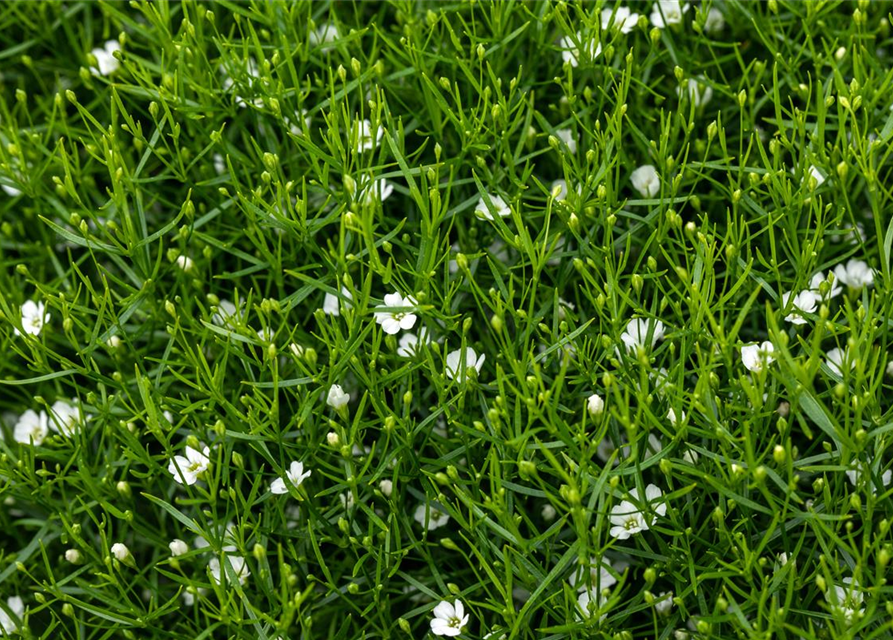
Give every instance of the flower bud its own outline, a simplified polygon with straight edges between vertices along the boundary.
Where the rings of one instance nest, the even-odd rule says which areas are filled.
[[[179,539],[174,539],[169,543],[169,547],[172,557],[176,557],[181,556],[189,552],[189,546],[183,541]]]
[[[597,394],[591,394],[587,400],[587,409],[591,417],[595,417],[599,415],[604,411],[605,403],[602,397]]]

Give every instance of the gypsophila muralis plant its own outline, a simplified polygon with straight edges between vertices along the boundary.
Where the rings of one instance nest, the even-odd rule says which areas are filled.
[[[891,561],[893,394],[891,255],[893,251],[893,4],[883,1],[722,0],[467,2],[111,2],[10,0],[0,4],[0,623],[0,636],[72,639],[319,638],[662,639],[880,639],[893,633]]]

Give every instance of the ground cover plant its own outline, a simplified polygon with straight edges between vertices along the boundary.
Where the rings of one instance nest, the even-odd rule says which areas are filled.
[[[889,638],[893,629],[891,463],[891,310],[893,75],[889,2],[568,2],[135,2],[4,2],[0,10],[0,635],[42,638],[426,638]]]

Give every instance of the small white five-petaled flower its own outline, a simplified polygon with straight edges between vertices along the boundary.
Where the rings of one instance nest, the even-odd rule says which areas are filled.
[[[397,353],[400,357],[410,358],[416,356],[422,348],[430,342],[427,330],[423,327],[417,335],[413,333],[404,333],[400,338]]]
[[[433,610],[434,618],[430,623],[431,632],[439,636],[457,636],[461,634],[461,629],[469,623],[469,614],[465,613],[463,603],[457,599],[454,604],[444,601],[440,602]]]
[[[311,475],[311,470],[304,471],[303,463],[299,461],[292,461],[284,477],[279,477],[272,482],[270,488],[271,493],[279,495],[288,493],[288,486],[299,487],[305,479]]]
[[[810,290],[803,290],[795,295],[791,292],[785,292],[782,296],[782,309],[787,308],[790,300],[791,308],[789,315],[785,316],[785,320],[793,324],[800,325],[805,324],[807,321],[802,314],[811,314],[815,312],[818,300],[816,295]]]
[[[18,629],[18,624],[16,620],[8,615],[4,609],[0,608],[0,631],[4,636],[14,634]],[[24,603],[21,597],[17,596],[12,596],[7,599],[6,604],[9,609],[19,621],[24,617],[25,611]]]
[[[664,501],[652,508],[656,515],[648,515],[632,502],[624,500],[612,508],[610,518],[611,524],[610,535],[620,540],[624,540],[637,533],[647,530],[656,523],[658,515],[664,516],[668,507]],[[662,491],[656,486],[650,483],[645,490],[645,502],[650,504],[662,497]],[[638,491],[634,488],[629,493],[633,500],[639,503]]]
[[[91,53],[95,58],[97,62],[97,66],[89,69],[96,75],[108,76],[115,72],[120,66],[120,62],[113,54],[121,49],[120,43],[116,40],[109,40],[101,47],[94,48]]]
[[[351,304],[347,301],[352,299],[352,295],[346,286],[342,286],[340,292],[342,297],[340,298],[334,294],[328,293],[325,294],[322,310],[326,315],[340,316],[341,310],[351,308]]]
[[[21,320],[23,331],[27,334],[36,336],[39,335],[44,325],[49,322],[51,315],[45,311],[45,306],[43,302],[36,302],[29,300],[23,304],[21,311]],[[21,335],[17,328],[15,330],[15,335]]]
[[[57,400],[52,406],[50,410],[50,426],[56,430],[69,437],[73,436],[84,420],[79,407],[63,400]]]
[[[562,59],[565,64],[569,64],[573,67],[577,67],[580,63],[581,49],[587,60],[592,60],[599,56],[601,52],[601,43],[596,44],[592,38],[584,38],[580,32],[577,32],[576,39],[571,36],[566,36],[561,39],[559,44],[562,54]],[[579,42],[580,46],[576,43]]]
[[[839,376],[843,376],[844,369],[851,370],[855,363],[849,356],[846,349],[836,348],[829,350],[826,354],[825,364],[832,372]]]
[[[210,449],[206,445],[201,451],[186,445],[185,450],[185,456],[177,455],[169,463],[168,470],[176,481],[182,484],[190,485],[194,485],[197,481],[200,474],[207,470],[210,464]]]
[[[384,332],[393,336],[403,330],[412,329],[418,317],[410,311],[418,304],[412,296],[403,297],[399,292],[384,295],[384,304],[375,308],[380,310],[374,312],[376,322],[381,325]]]
[[[14,428],[13,436],[15,441],[24,444],[41,445],[49,432],[49,419],[47,415],[44,411],[36,412],[30,409],[24,412],[19,418]]]
[[[603,31],[607,30],[612,24],[624,34],[628,34],[636,27],[639,17],[639,13],[632,13],[628,7],[618,6],[613,10],[609,8],[603,9],[601,13],[601,27]]]
[[[741,351],[742,362],[747,370],[758,373],[775,360],[774,354],[774,346],[770,341],[765,341],[761,344],[750,344],[742,346]]]
[[[363,119],[358,125],[356,130],[357,132],[356,144],[358,153],[371,150],[380,142],[383,136],[383,128],[379,125],[373,132],[372,123],[367,119]]]
[[[250,575],[250,571],[244,558],[240,556],[231,554],[225,554],[224,559],[229,565],[241,584],[245,583]],[[210,560],[208,567],[211,576],[215,583],[221,584],[222,579],[225,575],[225,571],[221,564],[220,559],[215,557]]]
[[[653,6],[652,12],[649,19],[656,28],[664,28],[669,25],[682,23],[683,15],[689,8],[688,2],[684,3],[680,0],[659,0]]]
[[[486,358],[484,354],[478,356],[474,349],[470,347],[466,347],[464,354],[461,349],[455,350],[449,353],[446,358],[446,374],[449,379],[464,379],[468,368],[474,368],[479,374]]]
[[[634,351],[638,348],[653,348],[656,343],[664,336],[664,326],[662,322],[658,320],[653,321],[640,318],[634,318],[629,321],[625,331],[621,336],[621,340],[628,350]]]
[[[431,531],[445,525],[450,519],[449,515],[432,507],[430,509],[424,504],[419,504],[414,513],[414,519],[421,525]]]
[[[487,193],[486,197],[482,196],[479,200],[475,208],[474,214],[478,217],[487,220],[494,220],[493,213],[501,217],[507,217],[511,215],[511,210],[507,204],[501,196]]]
[[[854,259],[850,259],[845,265],[838,265],[834,268],[833,273],[838,281],[852,289],[858,290],[864,287],[873,285],[874,279],[874,273],[864,261]]]
[[[652,198],[660,193],[660,178],[654,165],[643,165],[633,171],[630,177],[631,182],[633,186],[640,194],[644,198]]]
[[[828,279],[821,270],[813,275],[810,281],[810,290],[817,296],[825,300],[829,300],[837,296],[842,292],[842,288],[839,284],[839,279],[835,277]],[[824,282],[828,282],[827,291],[824,295],[821,290]]]

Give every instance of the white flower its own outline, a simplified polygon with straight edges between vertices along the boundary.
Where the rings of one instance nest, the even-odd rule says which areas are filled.
[[[71,548],[66,550],[64,556],[67,562],[74,564],[78,564],[82,561],[82,556],[80,552],[76,549]]]
[[[467,346],[464,353],[459,349],[453,351],[448,354],[446,358],[446,376],[451,379],[465,379],[467,368],[473,367],[479,375],[486,357],[483,353],[478,357],[474,349]]]
[[[212,159],[214,168],[217,174],[222,174],[227,171],[227,167],[226,162],[222,154],[214,154]]]
[[[17,631],[18,627],[17,621],[8,614],[4,609],[0,608],[0,629],[4,635],[11,635]],[[25,609],[22,598],[18,596],[13,596],[8,598],[6,604],[10,611],[20,620],[24,617]]]
[[[189,257],[184,255],[177,256],[176,262],[177,266],[183,270],[183,271],[188,272],[192,270],[194,266],[193,260]]]
[[[176,557],[184,555],[189,552],[189,547],[187,543],[182,540],[178,539],[174,539],[169,543],[169,547],[172,557]]]
[[[477,217],[487,220],[494,220],[491,210],[501,217],[507,217],[511,215],[511,210],[502,197],[492,194],[486,194],[489,198],[492,208],[488,206],[487,201],[485,197],[481,197],[478,202],[474,212]]]
[[[573,67],[577,67],[580,61],[580,49],[575,42],[574,38],[570,36],[565,36],[560,40],[559,45],[562,52],[562,58],[564,63],[569,64]],[[576,41],[582,43],[582,51],[588,59],[595,59],[601,52],[601,47],[600,43],[596,45],[591,38],[584,41],[580,33],[576,33]]]
[[[97,66],[90,69],[94,75],[108,76],[115,72],[120,66],[119,60],[114,57],[113,53],[121,49],[120,43],[116,40],[109,40],[100,48],[96,48],[92,49],[91,54],[96,58]]]
[[[811,278],[809,287],[816,296],[822,297],[820,290],[821,284],[827,281],[829,282],[829,288],[827,293],[824,297],[825,300],[831,299],[837,296],[842,292],[842,288],[839,284],[839,278],[835,277],[831,280],[827,279],[822,271],[819,271]]]
[[[356,148],[358,153],[373,149],[382,139],[384,131],[380,124],[373,133],[371,122],[367,119],[363,119],[358,125],[356,144]]]
[[[802,314],[805,313],[811,314],[815,312],[817,304],[817,296],[810,290],[804,290],[793,296],[791,303],[792,307],[790,313],[785,317],[785,321],[798,325],[806,324],[806,320]],[[787,308],[793,292],[787,292],[782,295],[782,309]]]
[[[189,485],[194,485],[198,479],[198,475],[209,469],[210,461],[209,457],[210,453],[209,447],[205,446],[201,451],[186,445],[185,450],[185,457],[180,455],[174,456],[169,463],[168,470],[178,483]]]
[[[845,472],[847,477],[853,486],[859,487],[859,482],[863,477],[872,494],[876,495],[876,490],[870,469],[859,464],[855,464],[853,468]],[[888,469],[881,474],[881,481],[883,486],[886,487],[890,485],[891,479],[893,479],[893,471]]]
[[[696,465],[699,459],[699,454],[695,451],[690,449],[685,451],[682,457],[683,461],[694,466]]]
[[[711,7],[707,13],[704,25],[704,30],[707,34],[715,36],[719,34],[723,31],[725,24],[724,16],[720,10],[715,7]]]
[[[621,336],[621,340],[628,350],[634,351],[638,348],[653,348],[657,341],[663,337],[664,333],[664,326],[662,322],[658,320],[654,321],[638,318],[634,318],[629,321],[625,331]]]
[[[774,346],[770,341],[765,341],[761,344],[754,343],[742,346],[741,351],[742,362],[747,370],[757,373],[761,372],[768,365],[775,361],[774,352]]]
[[[236,551],[235,540],[236,526],[232,521],[226,524],[223,534],[223,542],[226,543],[222,548],[223,553],[232,553]],[[206,549],[210,547],[208,540],[201,536],[197,536],[194,543],[196,549]]]
[[[831,604],[833,608],[843,613],[847,619],[853,619],[858,614],[863,612],[862,604],[864,595],[859,585],[850,576],[843,579],[843,585],[832,585],[832,588],[825,591],[825,598]]]
[[[26,334],[33,335],[39,335],[44,325],[50,321],[51,315],[45,312],[45,306],[43,302],[36,302],[29,300],[22,305],[21,312],[21,321],[23,330]],[[17,328],[15,330],[15,335],[21,335]]]
[[[303,136],[306,129],[308,132],[312,125],[312,119],[308,114],[307,109],[300,109],[300,114],[293,119],[288,116],[284,116],[283,121],[289,128],[290,133],[295,136]]]
[[[285,477],[280,477],[273,481],[270,487],[271,494],[284,494],[288,493],[288,487],[286,484],[286,479],[288,480],[288,484],[296,488],[300,486],[305,479],[311,475],[311,470],[304,471],[303,462],[297,461],[292,461],[289,468],[286,473]]]
[[[712,98],[713,90],[710,86],[702,84],[691,78],[687,80],[685,87],[681,86],[677,87],[677,94],[681,99],[686,96],[690,99],[696,108],[700,106],[709,103]]]
[[[683,14],[688,11],[689,7],[687,3],[683,4],[681,0],[659,0],[653,6],[652,12],[650,16],[651,23],[658,28],[664,28],[669,25],[682,23]]]
[[[624,34],[627,34],[635,28],[639,17],[639,13],[632,13],[629,8],[621,6],[617,6],[613,12],[610,8],[603,9],[601,13],[601,26],[602,30],[606,30],[610,27],[611,23]]]
[[[48,416],[44,411],[36,412],[30,409],[24,412],[19,418],[14,428],[13,436],[15,441],[24,444],[32,443],[40,446],[48,434],[49,428]]]
[[[256,334],[259,340],[265,343],[273,342],[275,336],[275,332],[272,328],[267,326],[257,331]]]
[[[311,46],[326,45],[331,43],[339,38],[339,32],[335,25],[328,23],[324,23],[308,34],[308,41]],[[333,48],[330,46],[322,46],[321,51],[325,52]]]
[[[229,300],[223,299],[217,303],[217,311],[212,317],[212,321],[216,324],[220,326],[224,325],[237,314],[237,306]]]
[[[555,518],[557,514],[555,508],[550,504],[545,504],[541,510],[541,515],[546,522],[551,522]]]
[[[559,297],[558,303],[559,301],[557,312],[559,321],[563,321],[567,319],[567,311],[575,311],[575,305]],[[568,347],[572,347],[573,345],[568,344]]]
[[[874,279],[874,273],[863,260],[850,259],[845,265],[837,265],[833,271],[836,279],[843,284],[853,289],[860,289],[864,287],[873,285]]]
[[[594,417],[601,414],[604,411],[605,403],[602,397],[597,394],[591,394],[587,400],[587,409],[590,415]]]
[[[130,552],[127,546],[122,543],[114,543],[111,548],[111,552],[116,559],[123,562],[127,560],[130,555]]]
[[[361,201],[367,205],[371,205],[377,202],[383,202],[394,192],[394,186],[384,178],[374,179],[362,192]]]
[[[568,581],[571,587],[579,591],[594,589],[600,590],[608,589],[617,583],[617,579],[614,571],[609,561],[592,557],[587,565],[578,565],[574,572],[569,576]],[[587,580],[587,573],[589,577]]]
[[[669,408],[668,412],[667,417],[671,424],[675,427],[680,423],[685,421],[686,415],[684,411],[680,411],[682,417],[677,417],[676,411],[672,408]]]
[[[426,527],[428,531],[432,531],[446,524],[450,519],[449,515],[434,508],[429,508],[424,504],[419,504],[414,513],[414,518],[421,526]]]
[[[423,327],[418,335],[408,332],[401,335],[397,352],[398,356],[407,358],[415,356],[423,346],[427,345],[430,341],[427,330]]]
[[[673,604],[673,591],[668,592],[661,592],[654,604],[654,607],[657,613],[661,615],[668,614],[672,608]]]
[[[660,193],[660,178],[654,165],[644,165],[634,170],[630,177],[633,186],[640,194],[644,198],[652,198]]]
[[[454,604],[444,601],[440,602],[433,610],[434,618],[430,623],[431,632],[439,636],[457,636],[461,634],[461,629],[469,623],[469,615],[465,613],[463,604],[460,600],[456,599]]]
[[[335,384],[330,387],[327,396],[327,405],[337,410],[346,405],[350,400],[350,394],[344,392],[340,385]]]
[[[826,179],[822,172],[818,168],[811,164],[806,176],[804,176],[803,182],[811,186],[813,179],[815,182],[815,188],[819,187],[824,183]]]
[[[237,555],[224,555],[225,560],[237,577],[240,583],[244,585],[250,575],[250,571],[244,558]],[[210,560],[208,567],[211,576],[215,583],[221,584],[224,572],[219,559],[215,557]]]
[[[588,619],[594,614],[599,615],[599,621],[601,621],[606,617],[607,613],[600,613],[605,604],[605,598],[600,592],[596,593],[590,590],[584,590],[578,597],[577,604],[578,612],[584,618]],[[591,607],[595,611],[590,611]]]
[[[577,141],[571,129],[560,129],[555,131],[556,137],[562,141],[567,146],[568,150],[571,154],[575,154],[577,150]]]
[[[835,374],[842,377],[844,368],[848,371],[853,368],[854,363],[845,349],[837,348],[829,350],[826,354],[825,365]]]
[[[343,509],[349,511],[354,505],[354,497],[352,492],[348,491],[343,493],[339,494],[339,499],[341,503]]]
[[[557,201],[562,201],[566,200],[568,193],[568,189],[566,180],[559,179],[552,182],[550,192]]]
[[[385,497],[391,497],[393,490],[393,482],[388,479],[382,479],[379,484],[379,489]]]
[[[374,312],[375,321],[381,325],[384,332],[393,336],[403,330],[411,329],[415,324],[417,316],[409,311],[418,304],[412,296],[404,297],[398,292],[384,295],[384,304],[375,308],[381,310]]]
[[[49,425],[54,429],[69,437],[73,436],[74,434],[84,421],[79,408],[68,402],[61,400],[57,400],[52,406],[50,410],[50,417],[52,420]]]
[[[657,515],[664,516],[667,508],[666,503],[662,502],[653,509],[656,515],[647,515],[630,501],[625,500],[612,508],[610,518],[612,526],[610,530],[610,535],[620,540],[624,540],[635,534],[648,529],[656,523]],[[645,502],[650,503],[654,502],[662,496],[662,490],[650,483],[645,490]],[[634,501],[639,502],[637,489],[633,489],[629,492]],[[650,522],[645,518],[650,517]]]
[[[324,313],[328,315],[339,316],[342,309],[350,309],[352,305],[343,299],[352,300],[352,295],[346,286],[342,286],[340,291],[342,298],[330,293],[326,293],[322,309]]]

